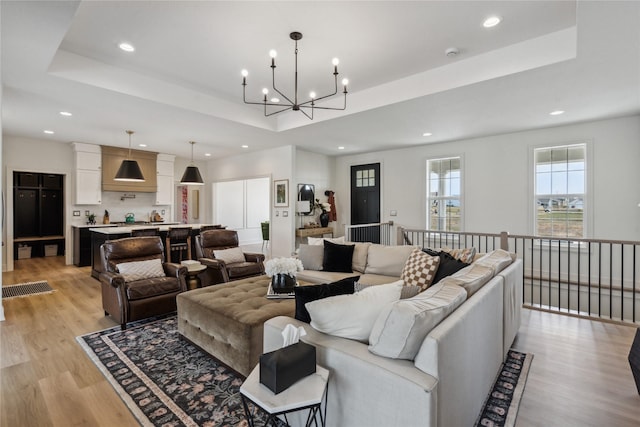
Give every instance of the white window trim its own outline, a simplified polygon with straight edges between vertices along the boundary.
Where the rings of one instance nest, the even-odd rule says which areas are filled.
[[[425,224],[425,229],[429,230],[429,210],[428,201],[430,200],[429,193],[429,161],[454,158],[458,158],[460,162],[460,198],[459,196],[461,213],[460,220],[460,232],[464,232],[466,228],[465,223],[466,210],[465,203],[465,189],[466,183],[465,160],[463,154],[454,154],[450,155],[445,155],[429,157],[426,158],[424,163],[423,182],[423,190],[424,198],[423,203],[424,213],[423,224]],[[445,230],[438,230],[445,233],[450,232]],[[452,233],[456,233],[455,231],[451,231]]]
[[[584,234],[582,238],[587,239],[593,237],[593,223],[592,219],[593,207],[593,196],[592,192],[593,186],[593,174],[595,159],[593,155],[593,139],[583,139],[563,142],[538,144],[529,146],[529,155],[527,168],[528,170],[528,215],[528,233],[533,236],[535,232],[536,210],[537,206],[535,202],[536,195],[535,194],[535,153],[536,149],[561,147],[573,145],[584,144],[586,153],[585,172],[585,188],[584,199],[585,207],[583,211],[583,226]]]

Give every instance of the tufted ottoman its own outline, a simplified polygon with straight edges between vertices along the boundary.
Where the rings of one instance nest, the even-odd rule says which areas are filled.
[[[279,316],[295,316],[295,299],[267,299],[265,295],[271,279],[266,276],[259,276],[193,290],[179,294],[177,300],[178,331],[186,338],[244,376],[248,375],[258,362],[263,350],[263,325],[266,320]]]

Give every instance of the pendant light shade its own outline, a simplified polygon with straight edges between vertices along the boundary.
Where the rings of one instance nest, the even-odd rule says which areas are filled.
[[[191,163],[185,170],[180,182],[181,184],[194,185],[204,185],[204,182],[200,173],[197,167],[193,163],[193,145],[196,143],[193,141],[188,141],[191,145]]]
[[[139,166],[137,162],[131,159],[131,135],[135,132],[130,130],[126,130],[126,132],[129,136],[129,150],[128,154],[127,159],[123,161],[118,170],[114,179],[114,180],[118,181],[139,182],[144,182],[145,179]]]

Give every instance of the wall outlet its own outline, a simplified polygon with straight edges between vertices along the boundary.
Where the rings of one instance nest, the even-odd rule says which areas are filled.
[[[397,210],[391,210],[390,212],[390,216],[397,216]]]
[[[288,211],[284,210],[286,211],[283,211],[283,217],[288,217]]]

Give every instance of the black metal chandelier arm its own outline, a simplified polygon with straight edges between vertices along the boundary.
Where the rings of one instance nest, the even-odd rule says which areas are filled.
[[[271,112],[272,113],[267,113],[267,106],[272,106],[276,105],[281,106],[283,105],[273,104],[263,104],[265,105],[264,109],[264,113],[265,117],[268,117],[273,115],[287,110],[290,110],[294,107],[292,106],[288,106],[279,110]]]
[[[344,93],[344,105],[342,108],[338,107],[328,107],[318,106],[314,104],[310,105],[300,105],[301,110],[302,109],[304,108],[309,109],[315,109],[332,110],[341,111],[346,110],[346,93]]]
[[[317,102],[326,98],[332,97],[333,96],[337,94],[338,92],[337,87],[338,89],[337,82],[337,73],[334,73],[335,81],[335,89],[333,93],[325,95],[321,97],[315,98],[300,104],[298,105],[302,106],[313,102]]]
[[[273,67],[272,70],[272,86],[275,92],[276,92],[281,96],[288,101],[291,106],[295,105],[295,103],[284,94],[276,87],[275,82],[275,67]]]
[[[271,103],[263,101],[258,102],[252,101],[247,101],[246,98],[246,92],[245,88],[246,84],[243,84],[243,102],[247,104],[254,105],[276,106],[280,107],[284,106],[288,107],[292,107],[293,105],[291,102],[289,105],[280,103]]]
[[[311,120],[313,120],[313,110],[315,109],[311,108],[311,115],[310,115],[302,109],[298,110],[301,112],[308,118]]]

